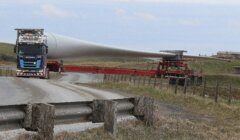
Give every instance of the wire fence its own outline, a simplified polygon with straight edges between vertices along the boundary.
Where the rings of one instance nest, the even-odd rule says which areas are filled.
[[[203,78],[202,83],[198,84],[200,83],[194,82],[190,83],[190,81],[187,77],[184,81],[185,81],[183,85],[179,85],[179,80],[181,79],[176,78],[176,82],[172,83],[170,80],[170,78],[142,76],[122,75],[115,75],[105,74],[104,77],[104,82],[111,82],[115,83],[124,82],[131,84],[138,87],[145,86],[150,86],[157,89],[162,90],[172,90],[174,94],[187,94],[198,95],[203,98],[208,98],[213,99],[216,103],[220,100],[224,100],[226,102],[230,103],[237,100],[240,100],[240,88],[236,86],[231,82],[226,82],[228,83],[218,80],[217,80],[213,83],[211,80],[211,85],[207,78]]]

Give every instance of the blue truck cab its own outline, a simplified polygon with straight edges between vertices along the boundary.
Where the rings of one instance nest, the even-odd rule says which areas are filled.
[[[47,68],[47,57],[48,49],[47,45],[46,38],[44,35],[44,30],[42,29],[15,29],[17,32],[17,37],[16,44],[14,50],[16,54],[17,67],[16,74],[17,77],[35,77],[47,79],[49,78],[49,72]]]

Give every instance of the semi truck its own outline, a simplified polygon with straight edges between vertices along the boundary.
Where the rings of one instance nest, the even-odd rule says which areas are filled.
[[[47,79],[49,78],[49,71],[47,67],[47,59],[48,49],[46,36],[44,34],[44,29],[15,29],[17,32],[17,37],[16,44],[14,48],[14,51],[16,54],[17,67],[16,74],[17,77],[34,77],[38,78]]]
[[[14,50],[17,60],[17,64],[16,77],[35,77],[49,79],[49,71],[59,72],[63,71],[68,72],[83,72],[111,74],[119,74],[140,75],[147,76],[145,75],[154,76],[162,76],[170,78],[171,83],[185,83],[186,76],[192,80],[192,81],[197,78],[200,83],[202,78],[201,73],[197,73],[190,70],[188,66],[185,62],[183,54],[185,51],[180,50],[174,51],[164,51],[157,53],[137,51],[127,50],[97,44],[63,36],[50,33],[44,33],[44,29],[16,29],[17,33],[17,37],[16,44]],[[52,59],[83,57],[83,56],[92,57],[104,57],[108,56],[115,57],[139,57],[162,58],[162,61],[159,62],[157,70],[152,70],[144,71],[140,70],[124,69],[119,70],[118,68],[107,68],[101,67],[97,68],[95,67],[73,66],[63,66],[63,62],[59,62]],[[178,82],[176,77],[181,78]],[[192,59],[192,56],[188,57]]]

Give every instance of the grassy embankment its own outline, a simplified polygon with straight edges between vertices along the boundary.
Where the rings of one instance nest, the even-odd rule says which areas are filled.
[[[197,70],[201,70],[203,71],[203,75],[207,78],[208,84],[215,85],[217,80],[224,84],[229,84],[231,81],[235,87],[236,86],[240,87],[240,74],[239,76],[232,74],[233,72],[233,66],[240,66],[240,60],[234,60],[230,62],[223,61],[209,60],[200,60],[198,61],[193,61],[189,62],[189,65],[192,69]]]
[[[4,43],[0,43],[0,64],[9,64],[9,60],[10,62],[14,62],[15,60],[15,55],[13,51],[13,48],[14,46],[10,44]]]
[[[117,139],[125,140],[126,139],[131,139],[136,140],[141,139],[145,140],[152,139],[240,139],[240,107],[235,105],[228,105],[225,103],[221,103],[215,104],[212,100],[200,98],[201,97],[196,96],[179,94],[175,95],[171,91],[154,89],[154,88],[146,86],[138,88],[127,83],[104,83],[102,84],[95,84],[94,87],[111,90],[125,92],[135,95],[143,95],[152,97],[163,104],[166,104],[171,106],[169,110],[161,110],[157,116],[157,121],[154,127],[148,127],[144,126],[141,122],[135,122],[121,123],[118,127]],[[85,132],[77,133],[65,133],[56,137],[56,139],[61,139],[65,138],[72,139],[76,138],[79,139],[113,139],[109,135],[104,132],[102,128],[91,130]],[[168,111],[169,115],[163,115]]]
[[[146,86],[137,87],[127,83],[112,83],[108,82],[106,83],[94,84],[93,86],[97,88],[118,91],[125,92],[134,95],[143,95],[152,97],[163,104],[166,104],[171,106],[169,110],[161,110],[157,116],[157,121],[154,127],[146,127],[140,122],[135,122],[121,123],[118,127],[117,139],[123,140],[128,139],[135,140],[141,139],[145,140],[152,139],[240,139],[240,107],[238,103],[230,105],[224,102],[214,103],[214,101],[207,98],[204,99],[198,96],[178,94],[176,95],[170,90],[161,90]],[[232,71],[232,66],[239,65],[240,62],[236,61],[231,62],[227,62],[208,60],[203,60],[195,62],[190,62],[190,67],[195,68],[202,69],[204,74],[213,81],[220,78],[225,81],[235,79],[235,85],[239,87],[239,78],[238,78],[228,74]],[[114,139],[103,131],[103,128],[99,128],[79,133],[64,133],[56,137],[56,139],[65,139],[63,138],[72,139]],[[169,115],[163,115],[168,111]],[[226,75],[223,77],[219,76],[221,75]]]

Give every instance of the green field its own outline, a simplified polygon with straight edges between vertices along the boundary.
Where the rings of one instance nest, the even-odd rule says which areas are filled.
[[[202,70],[204,74],[209,75],[227,74],[231,73],[233,72],[233,68],[231,67],[236,66],[240,66],[240,60],[233,60],[230,62],[226,61],[214,60],[199,60],[197,61],[190,61],[189,64],[190,68],[191,68],[195,70]]]
[[[10,44],[4,43],[0,43],[0,60],[9,61],[14,61],[15,59],[15,55],[13,51],[14,46]]]

